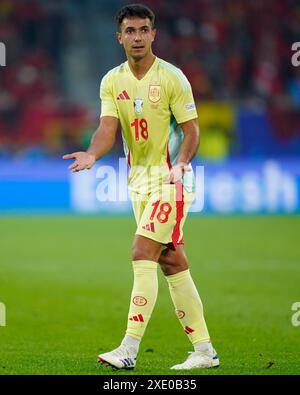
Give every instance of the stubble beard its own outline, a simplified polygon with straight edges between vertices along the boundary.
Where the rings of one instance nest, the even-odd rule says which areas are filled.
[[[150,49],[147,50],[147,51],[142,54],[137,54],[131,53],[130,56],[134,61],[134,62],[138,62],[147,57],[150,52]]]

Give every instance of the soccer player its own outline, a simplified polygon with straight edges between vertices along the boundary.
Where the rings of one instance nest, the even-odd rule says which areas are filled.
[[[192,278],[183,246],[183,226],[189,208],[194,198],[194,177],[190,162],[196,152],[199,141],[197,114],[190,84],[180,69],[154,55],[151,48],[157,32],[154,26],[155,16],[149,8],[140,4],[131,4],[123,7],[116,16],[119,29],[117,39],[124,48],[128,60],[107,73],[101,81],[100,96],[102,104],[100,124],[93,136],[88,151],[64,155],[64,159],[76,159],[68,168],[73,172],[91,168],[97,160],[105,155],[113,146],[119,121],[121,125],[124,148],[130,169],[128,182],[137,228],[133,243],[132,254],[134,281],[130,302],[126,333],[119,347],[98,357],[99,362],[121,369],[129,369],[135,367],[139,346],[156,302],[158,290],[157,269],[158,264],[165,275],[177,316],[194,349],[183,363],[175,365],[171,369],[191,369],[215,367],[219,365],[219,359],[212,345],[204,317],[202,303]]]

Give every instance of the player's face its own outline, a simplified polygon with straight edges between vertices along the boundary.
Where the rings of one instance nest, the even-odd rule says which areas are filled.
[[[147,18],[143,19],[139,18],[124,18],[120,27],[120,32],[117,33],[118,40],[124,47],[127,57],[130,57],[136,60],[139,60],[145,57],[151,50],[152,42],[154,41],[156,30],[152,28],[150,20]]]

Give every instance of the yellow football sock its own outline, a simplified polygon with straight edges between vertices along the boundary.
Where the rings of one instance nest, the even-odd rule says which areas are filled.
[[[145,331],[147,325],[152,313],[157,297],[158,290],[157,267],[157,263],[152,261],[144,260],[140,260],[138,261],[133,261],[134,281],[131,297],[126,335],[131,336],[137,339],[141,339]]]
[[[210,341],[210,339],[203,313],[203,306],[199,295],[189,270],[183,271],[172,275],[166,276],[169,286],[170,293],[176,310],[175,311],[180,322],[193,345],[197,343],[202,343]]]

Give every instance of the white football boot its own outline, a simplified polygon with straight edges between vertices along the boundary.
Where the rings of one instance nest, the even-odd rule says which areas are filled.
[[[98,362],[103,365],[110,366],[119,369],[134,369],[136,362],[136,353],[134,348],[122,345],[110,352],[105,353],[98,356]]]
[[[199,351],[189,352],[190,355],[188,357],[185,362],[172,366],[171,369],[178,370],[182,370],[201,369],[210,368],[212,367],[217,368],[220,364],[218,356],[215,350],[213,348],[213,353],[204,351]]]

